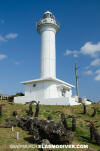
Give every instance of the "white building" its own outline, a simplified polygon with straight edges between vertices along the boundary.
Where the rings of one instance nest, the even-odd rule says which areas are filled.
[[[74,88],[74,86],[70,84],[56,78],[56,59],[55,36],[58,31],[59,31],[60,27],[56,20],[54,16],[51,12],[48,11],[44,13],[42,19],[38,22],[37,23],[37,31],[41,36],[41,51],[40,72],[40,79],[38,79],[22,82],[21,83],[25,85],[25,96],[17,97],[14,98],[14,102],[17,103],[23,103],[29,102],[33,100],[40,101],[40,104],[51,105],[77,105],[79,104],[73,96],[72,98],[72,88]]]

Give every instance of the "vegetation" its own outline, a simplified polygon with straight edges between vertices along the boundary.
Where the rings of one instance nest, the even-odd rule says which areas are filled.
[[[13,102],[15,95],[12,95],[8,97],[8,101],[11,102]]]
[[[89,122],[87,121],[93,122],[95,126],[99,133],[100,135],[100,105],[99,103],[97,104],[88,105],[86,108],[86,114],[83,114],[83,105],[77,106],[54,106],[50,105],[44,106],[46,105],[40,105],[38,117],[42,119],[48,119],[48,116],[50,116],[50,119],[53,120],[61,120],[61,113],[64,113],[66,117],[66,122],[67,126],[71,131],[72,129],[72,118],[67,118],[70,117],[75,117],[75,119],[73,121],[73,126],[74,132],[73,130],[74,137],[73,144],[76,145],[80,144],[84,144],[89,146],[89,149],[91,149],[95,151],[99,151],[100,147],[99,145],[97,145],[95,141],[90,139],[90,131]],[[30,150],[39,151],[36,149],[11,149],[10,150],[9,145],[13,144],[14,145],[20,144],[23,145],[31,145],[33,144],[31,135],[27,132],[29,131],[25,131],[20,128],[16,127],[14,127],[14,131],[11,131],[11,128],[0,128],[0,151],[16,151],[23,150],[28,151],[26,150],[32,151]],[[0,101],[0,105],[2,105],[2,115],[0,118],[0,123],[6,122],[5,121],[5,119],[10,118],[15,118],[17,117],[13,116],[13,112],[16,111],[18,116],[20,117],[26,115],[26,110],[30,109],[29,108],[29,105],[24,105],[11,103],[6,101]],[[71,151],[87,151],[87,149],[61,149],[64,151],[66,150]],[[93,114],[93,108],[97,109],[96,110],[96,112],[95,116],[92,117],[91,115]],[[17,130],[19,133],[19,140],[16,140],[16,134]],[[33,106],[33,117],[35,113],[35,103]],[[55,149],[57,151],[61,151],[59,149]]]
[[[17,95],[15,96],[24,96],[24,93],[20,92],[19,92],[15,94]]]
[[[11,102],[15,101],[14,100],[14,97],[23,96],[24,96],[24,93],[20,92],[16,93],[16,95],[11,95],[8,97],[8,101]]]

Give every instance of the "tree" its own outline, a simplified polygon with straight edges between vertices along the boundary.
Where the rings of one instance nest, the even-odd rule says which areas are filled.
[[[20,92],[19,92],[15,94],[17,95],[15,96],[24,96],[24,93]]]

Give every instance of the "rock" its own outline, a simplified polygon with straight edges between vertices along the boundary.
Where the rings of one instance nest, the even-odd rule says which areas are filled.
[[[49,140],[51,144],[69,144],[71,143],[73,139],[73,135],[71,131],[65,129],[63,125],[60,121],[56,121],[52,120],[51,121],[45,120],[40,120],[39,118],[35,118],[33,119],[31,124],[32,124],[31,128],[33,129],[30,129],[34,131],[34,128],[38,128],[38,132],[40,136],[40,138],[44,139],[48,139]]]
[[[34,127],[34,128],[31,132],[33,140],[34,143],[41,144],[41,141],[42,139],[39,134],[38,128]]]
[[[43,139],[41,144],[44,145],[51,145],[48,139]]]
[[[93,122],[91,122],[90,125],[90,139],[91,141],[94,140],[96,141],[96,145],[97,143],[100,147],[100,135],[96,128],[95,127]]]
[[[13,125],[14,127],[18,125],[19,121],[18,119],[14,119],[8,118],[7,120],[6,118],[5,127],[6,128],[11,128]]]
[[[28,130],[32,136],[33,140],[34,143],[41,144],[42,142],[42,140],[47,140],[52,144],[68,144],[72,143],[73,137],[73,135],[71,131],[66,129],[61,121],[55,120],[41,120],[41,119],[37,117],[34,118],[27,116],[25,117],[24,117],[13,119],[6,119],[5,127],[9,127],[11,128],[13,126],[18,126],[25,130]]]
[[[97,144],[100,146],[100,136],[98,131],[96,130],[98,129],[94,129],[94,138]]]

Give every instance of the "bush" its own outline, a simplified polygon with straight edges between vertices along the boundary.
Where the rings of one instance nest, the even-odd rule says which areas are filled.
[[[19,92],[15,94],[17,95],[15,96],[24,96],[24,93],[20,92]]]
[[[13,102],[14,101],[14,97],[16,96],[13,95],[11,96],[9,96],[8,99],[9,102]]]

